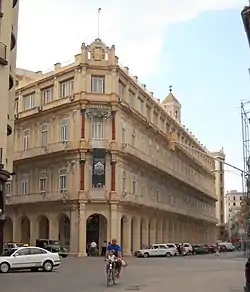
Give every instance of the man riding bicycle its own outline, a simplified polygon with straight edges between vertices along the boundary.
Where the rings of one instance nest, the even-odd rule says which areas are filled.
[[[117,244],[117,240],[116,239],[112,239],[111,243],[107,246],[106,255],[106,257],[107,259],[110,254],[114,254],[116,258],[116,264],[117,278],[119,278],[122,266],[121,249],[120,245]]]

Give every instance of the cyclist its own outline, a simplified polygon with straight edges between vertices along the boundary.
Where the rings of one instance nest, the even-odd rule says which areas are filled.
[[[116,258],[116,263],[117,279],[118,277],[119,279],[122,266],[121,249],[120,245],[117,244],[117,240],[116,239],[112,239],[111,243],[107,246],[106,254],[106,258],[108,258],[109,255],[113,255],[114,254]]]

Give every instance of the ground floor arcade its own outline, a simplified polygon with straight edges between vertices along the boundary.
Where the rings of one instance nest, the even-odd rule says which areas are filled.
[[[138,208],[130,206],[115,204],[82,203],[76,206],[69,205],[55,206],[31,206],[21,207],[16,210],[9,208],[5,224],[5,241],[19,241],[34,245],[37,238],[48,238],[59,240],[63,245],[67,246],[72,254],[82,256],[86,255],[86,247],[88,242],[95,240],[100,248],[103,242],[115,238],[121,243],[122,249],[124,254],[130,254],[135,250],[139,248],[153,243],[170,242],[209,243],[214,243],[216,239],[216,224],[205,221],[197,220],[191,217],[186,217],[176,214],[168,213],[148,208]]]

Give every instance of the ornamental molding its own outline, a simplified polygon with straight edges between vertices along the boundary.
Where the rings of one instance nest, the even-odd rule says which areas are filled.
[[[106,119],[110,118],[112,114],[112,110],[111,106],[101,105],[90,105],[86,110],[86,116],[91,119],[91,118],[95,117],[104,118]]]

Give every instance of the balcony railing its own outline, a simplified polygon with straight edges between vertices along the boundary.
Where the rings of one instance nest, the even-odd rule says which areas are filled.
[[[79,142],[70,142],[67,141],[63,142],[57,142],[49,144],[45,146],[40,146],[32,148],[26,150],[16,151],[14,154],[14,160],[20,160],[32,158],[50,154],[62,152],[80,148],[79,147]]]
[[[50,192],[38,193],[34,193],[23,195],[15,195],[7,196],[6,199],[6,204],[7,206],[23,204],[41,203],[52,202],[60,202],[65,203],[72,200],[77,200],[78,198],[78,193],[76,192],[69,192],[65,191],[63,192],[57,191],[59,192]]]
[[[174,177],[175,177],[193,187],[199,190],[213,198],[215,198],[215,196],[209,190],[202,186],[198,183],[188,179],[183,173],[178,172],[172,168],[168,165],[161,162],[156,159],[153,158],[147,154],[129,144],[125,143],[126,144],[122,144],[121,150],[126,154],[130,155],[136,159],[136,158],[146,162],[147,163],[169,174]]]
[[[8,64],[7,57],[7,46],[4,44],[0,42],[0,64],[4,66]]]
[[[201,220],[208,221],[212,223],[217,223],[217,219],[213,216],[204,213],[198,212],[196,208],[188,206],[184,206],[183,208],[175,206],[168,204],[164,204],[163,202],[157,201],[152,200],[146,197],[142,197],[134,194],[129,193],[121,196],[121,202],[128,204],[135,205],[144,206],[154,208],[172,213],[178,214],[184,216],[192,217],[196,219]]]

